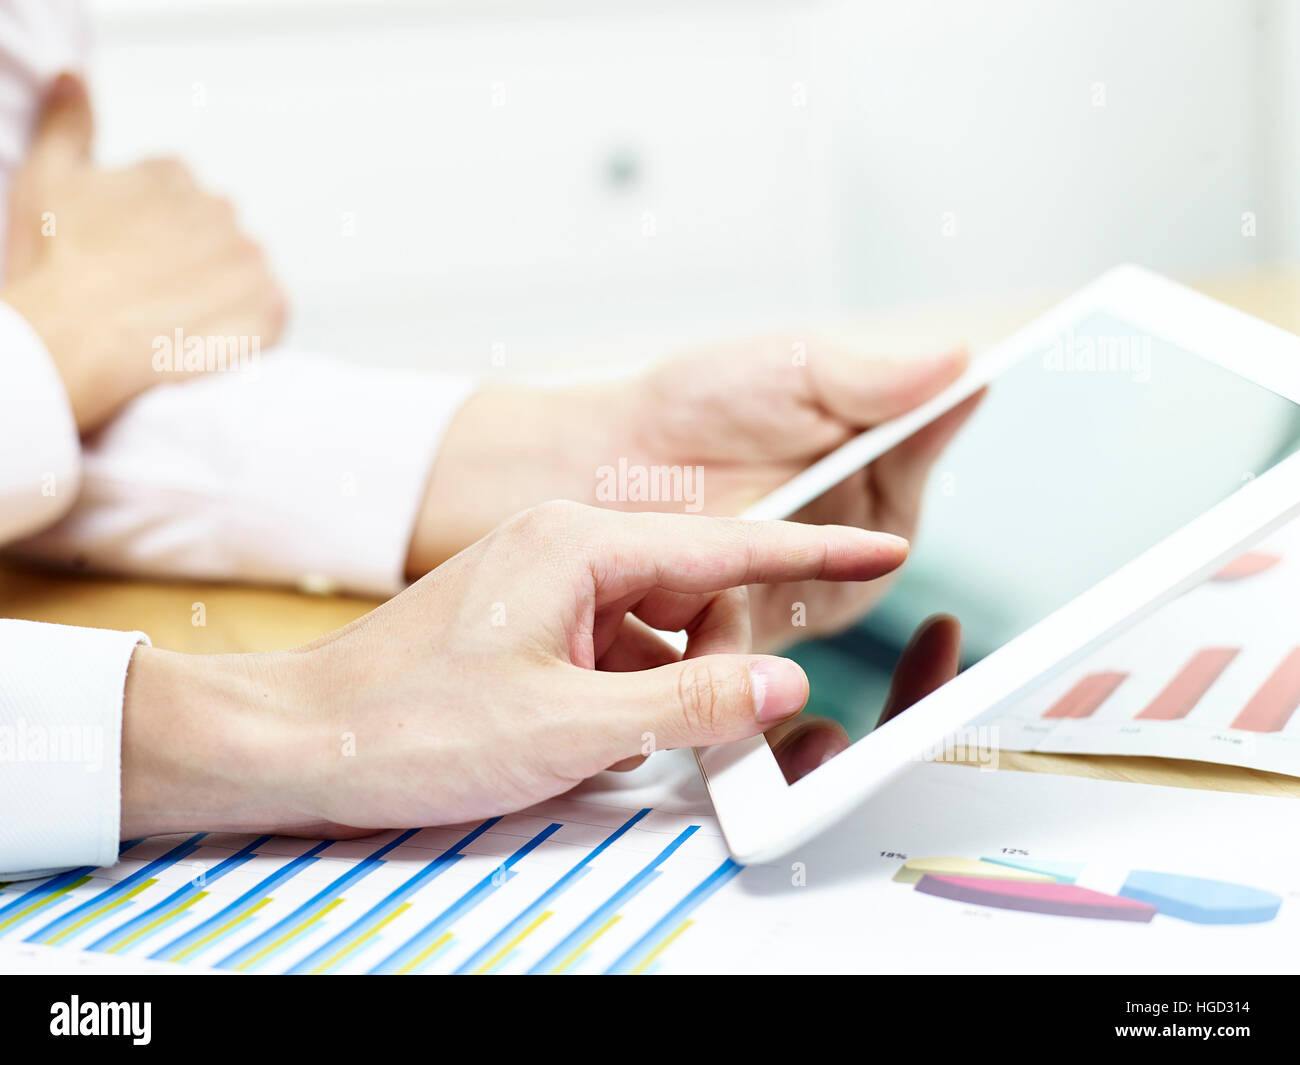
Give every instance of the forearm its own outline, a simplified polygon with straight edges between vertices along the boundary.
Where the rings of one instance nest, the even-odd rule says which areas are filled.
[[[295,749],[297,692],[294,654],[192,656],[142,646],[134,652],[127,676],[122,727],[121,834],[124,839],[181,831],[254,831],[292,824],[299,820],[290,787],[291,769],[303,752]]]

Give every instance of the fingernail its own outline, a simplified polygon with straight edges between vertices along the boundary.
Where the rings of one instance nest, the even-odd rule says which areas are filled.
[[[771,724],[785,719],[801,711],[807,701],[809,688],[807,678],[800,666],[791,660],[774,656],[757,659],[750,666],[754,706],[757,719],[761,724]]]

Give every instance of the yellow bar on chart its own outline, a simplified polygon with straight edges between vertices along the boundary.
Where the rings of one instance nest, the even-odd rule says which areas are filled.
[[[157,882],[157,879],[150,879],[135,887],[134,889],[88,914],[80,920],[61,931],[45,942],[52,945],[64,940],[100,916],[123,905],[128,901]]]
[[[395,971],[397,975],[407,975],[415,970],[453,938],[452,933],[447,932],[432,943],[406,964]]]
[[[237,915],[167,960],[175,962],[182,961],[236,925],[251,918],[256,912],[273,901],[273,897],[267,896],[242,914]]]
[[[238,966],[239,971],[246,971],[262,959],[307,928],[321,919],[345,900],[342,896],[333,900],[327,906],[298,924]]]
[[[32,903],[3,921],[0,921],[0,932],[36,911],[46,906],[74,889],[83,885],[92,879],[91,875],[86,875],[43,897]]]
[[[404,903],[362,935],[348,942],[313,970],[313,974],[320,974],[326,971],[338,961],[352,950],[373,937],[384,927],[411,907],[410,902]]]
[[[693,924],[693,920],[687,919],[670,934],[634,968],[630,970],[629,975],[642,975],[665,950]]]
[[[504,945],[481,966],[475,971],[474,975],[480,975],[488,973],[507,956],[529,935],[534,931],[546,920],[552,916],[553,912],[548,910],[541,914],[516,936]]]
[[[552,975],[562,974],[598,939],[604,934],[621,918],[621,914],[615,914],[597,930],[588,937],[556,966],[551,971]]]
[[[143,927],[137,930],[129,936],[112,947],[107,953],[120,953],[133,943],[173,917],[207,896],[208,892],[198,892],[169,911]]]

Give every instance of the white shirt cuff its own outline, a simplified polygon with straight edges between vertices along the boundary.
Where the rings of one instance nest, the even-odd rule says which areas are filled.
[[[405,560],[436,452],[447,426],[473,388],[473,382],[419,372],[366,367],[281,351],[236,371],[216,372],[156,387],[133,401],[84,451],[81,494],[65,520],[19,547],[19,554],[106,571],[200,579],[283,583],[317,591],[342,591],[387,598],[405,586]]]
[[[5,304],[0,302],[0,543],[28,534],[56,520],[77,496],[80,459],[80,445],[76,423],[60,376],[40,337],[21,315]]]
[[[121,737],[125,679],[134,647],[149,640],[140,632],[129,633],[0,619],[0,877],[10,879],[43,875],[61,867],[113,865],[119,850]]]

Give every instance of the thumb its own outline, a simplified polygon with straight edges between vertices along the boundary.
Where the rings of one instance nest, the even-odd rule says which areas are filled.
[[[859,428],[869,427],[909,411],[935,395],[958,378],[969,364],[969,356],[964,348],[954,348],[925,357],[891,360],[866,358],[841,349],[834,349],[808,360],[807,367],[815,393],[831,413],[848,425]]]
[[[689,659],[636,673],[604,674],[609,684],[618,686],[618,695],[605,705],[621,706],[626,719],[620,733],[636,738],[638,745],[618,754],[619,758],[659,749],[706,746],[748,738],[800,712],[808,700],[809,682],[801,667],[790,659],[761,655],[718,654]]]
[[[65,72],[56,78],[47,92],[33,130],[27,164],[37,171],[40,178],[52,178],[85,165],[89,160],[94,124],[88,93],[81,77]]]

